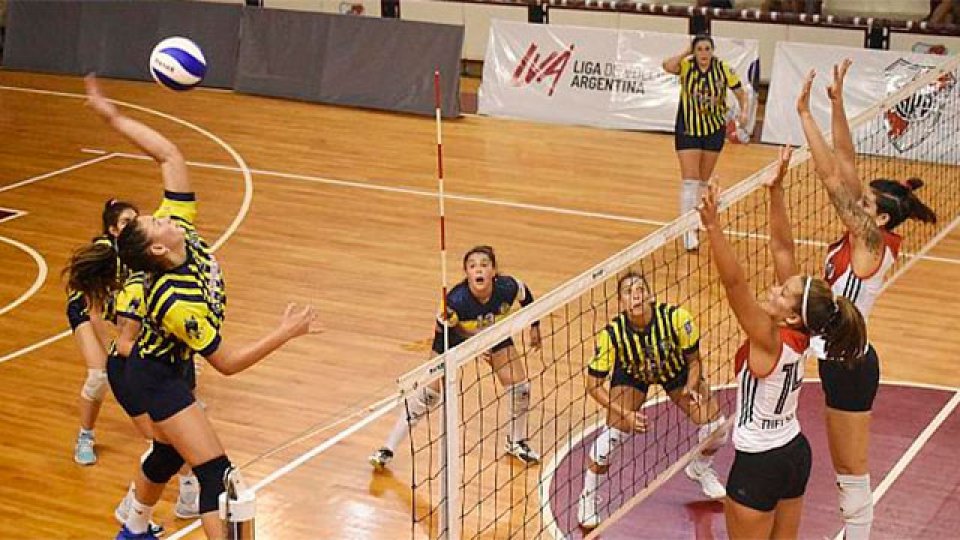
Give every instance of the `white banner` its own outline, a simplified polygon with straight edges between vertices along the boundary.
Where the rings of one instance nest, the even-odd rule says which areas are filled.
[[[680,92],[678,77],[665,72],[661,66],[664,59],[677,54],[690,42],[691,37],[677,34],[522,23],[494,20],[491,27],[479,97],[480,114],[625,129],[673,131]],[[726,61],[746,85],[759,68],[758,40],[715,38],[718,57]]]
[[[770,86],[763,123],[762,141],[767,143],[803,145],[805,140],[796,110],[796,99],[807,72],[814,68],[817,73],[811,95],[811,112],[825,133],[830,129],[830,103],[825,90],[832,81],[832,67],[847,57],[853,61],[844,83],[845,106],[848,118],[852,118],[932,68],[948,60],[946,56],[783,42],[777,42]],[[913,159],[948,161],[957,164],[958,152],[944,145],[922,144],[942,125],[957,125],[956,117],[960,114],[956,74],[948,74],[915,93],[911,98],[902,101],[886,113],[861,126],[854,126],[853,137],[859,152]]]

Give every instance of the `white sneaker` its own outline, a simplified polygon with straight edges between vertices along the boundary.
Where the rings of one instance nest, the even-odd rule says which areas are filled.
[[[92,433],[86,434],[81,432],[78,436],[75,446],[74,459],[77,464],[86,466],[95,464],[98,460],[94,449],[95,443],[95,438]]]
[[[694,251],[698,250],[699,246],[699,240],[697,231],[690,231],[683,234],[683,238],[684,248],[688,251]]]
[[[540,459],[539,454],[530,447],[525,440],[514,442],[507,438],[505,449],[507,453],[512,455],[524,463],[528,465],[539,463]]]
[[[586,529],[593,529],[600,525],[601,520],[597,508],[597,499],[596,494],[591,495],[581,494],[578,504],[578,511],[577,516],[579,524]]]
[[[115,519],[122,525],[126,524],[125,523],[132,504],[131,500],[132,492],[128,491],[127,493],[115,509]],[[165,528],[161,525],[154,522],[150,521],[148,525],[148,533],[158,537],[165,535]]]
[[[182,490],[178,496],[174,511],[175,517],[182,519],[191,519],[199,517],[199,510],[198,506],[199,502],[199,491],[193,491],[184,493]]]
[[[698,482],[701,486],[702,491],[705,496],[713,500],[718,500],[724,498],[726,494],[725,488],[718,478],[717,474],[711,466],[702,467],[697,465],[696,461],[692,461],[685,467],[685,473],[690,479]]]

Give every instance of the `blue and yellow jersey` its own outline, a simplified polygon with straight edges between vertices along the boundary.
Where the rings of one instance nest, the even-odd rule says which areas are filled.
[[[89,308],[85,297],[82,292],[70,290],[67,292],[68,308],[68,313],[78,321],[89,316]],[[101,319],[116,323],[115,300],[113,295],[106,298],[103,305],[100,308]],[[116,253],[116,247],[114,239],[107,235],[101,235],[93,239],[91,243],[108,247]],[[117,255],[117,278],[122,280],[126,270]]]
[[[597,336],[595,355],[588,365],[589,375],[604,378],[617,365],[634,378],[648,384],[663,383],[672,380],[686,367],[687,361],[686,357],[699,351],[699,331],[690,314],[681,307],[659,302],[653,308],[653,315],[647,325],[641,329],[636,328],[630,323],[626,313],[621,313],[601,330]]]
[[[117,293],[115,301],[115,311],[117,319],[123,318],[132,320],[141,325],[146,313],[146,306],[144,300],[144,280],[145,274],[142,272],[133,272],[127,277],[122,286],[121,290]],[[107,355],[113,355],[117,354],[116,340],[112,340]]]
[[[727,88],[735,90],[741,87],[741,81],[732,68],[725,62],[716,57],[712,58],[709,67],[702,71],[691,56],[681,60],[679,76],[681,88],[681,95],[677,122],[678,128],[683,129],[684,134],[692,136],[705,136],[710,135],[724,128],[727,109],[726,102]]]
[[[194,193],[166,193],[161,207],[154,213],[154,217],[168,217],[185,232],[186,260],[182,265],[160,274],[147,275],[144,284],[144,326],[136,347],[140,357],[173,363],[191,361],[195,352],[207,357],[217,349],[220,343],[220,330],[225,314],[226,295],[220,267],[210,248],[196,230],[193,223],[197,213]]]
[[[443,352],[443,325],[447,324],[450,328],[449,337],[449,347],[453,347],[506,317],[515,310],[515,305],[525,306],[533,302],[534,298],[528,287],[519,279],[504,275],[494,276],[492,295],[486,303],[482,303],[473,296],[465,279],[447,293],[447,317],[438,314],[432,350],[438,354]]]

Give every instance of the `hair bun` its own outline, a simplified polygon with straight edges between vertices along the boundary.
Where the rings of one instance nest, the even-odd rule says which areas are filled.
[[[916,177],[912,177],[902,181],[901,184],[902,185],[911,191],[921,188],[925,184],[920,178]]]

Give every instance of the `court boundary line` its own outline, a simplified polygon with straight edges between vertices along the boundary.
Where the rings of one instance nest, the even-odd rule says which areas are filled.
[[[112,103],[179,124],[211,140],[225,150],[238,165],[234,170],[242,173],[244,188],[244,194],[240,208],[229,225],[210,248],[215,253],[226,241],[234,235],[248,214],[252,201],[254,188],[250,169],[246,162],[234,148],[217,135],[193,123],[173,115],[144,106],[120,100],[108,99]],[[24,355],[59,340],[72,333],[69,329],[59,333],[12,352],[0,357],[0,364]],[[0,90],[77,99],[87,99],[85,94],[55,91],[24,87],[0,85]],[[79,167],[112,159],[116,155],[112,153],[105,153],[97,157],[61,170],[58,174],[74,170]],[[21,180],[20,182],[0,188],[0,193],[28,184]],[[49,177],[53,174],[47,173],[30,179],[30,184]]]
[[[105,153],[98,157],[89,159],[66,167],[45,173],[40,174],[11,184],[0,187],[0,193],[2,193],[62,174],[66,173],[114,158],[114,154],[110,153]],[[0,85],[0,89],[4,88]]]
[[[615,214],[504,200],[471,195],[463,195],[446,193],[445,198],[466,202],[574,216],[661,227],[671,222]],[[431,198],[436,198],[436,192],[421,189],[400,187],[295,173],[289,173],[265,169],[251,169],[252,173],[264,176],[304,181],[318,184],[416,196]],[[960,258],[955,258],[932,256],[926,254],[933,246],[917,253],[903,252],[901,256],[912,261],[917,259],[950,264],[960,265]],[[725,234],[737,237],[764,240],[770,240],[769,235],[724,229]],[[203,168],[237,171],[235,167],[208,162],[188,161],[188,165]],[[123,152],[112,152],[115,157],[144,161],[152,159],[147,155]],[[822,241],[805,239],[794,239],[795,244],[819,247],[826,247],[831,244]],[[935,236],[937,242],[951,232],[956,225],[952,224]],[[101,155],[108,152],[102,149],[82,148],[81,152]]]
[[[904,452],[899,459],[883,478],[874,492],[874,504],[876,504],[919,452],[940,426],[960,403],[960,387],[896,380],[881,380],[879,385],[884,385],[942,391],[954,394],[937,415],[934,416],[924,429]],[[556,469],[571,450],[585,438],[589,436],[604,423],[601,412],[601,419],[572,438],[569,444],[564,444],[551,458],[541,472],[539,485],[541,519],[553,540],[567,540],[568,538],[558,527],[548,499]],[[657,489],[678,473],[681,464],[689,460],[693,452],[700,445],[696,445],[675,462],[671,468],[677,468],[671,474],[663,476],[656,485]],[[657,490],[648,487],[643,489],[649,492],[637,500],[627,511],[631,510]],[[736,388],[737,383],[726,383],[710,387],[713,391]],[[666,401],[666,396],[659,396],[655,401],[644,404],[643,408]],[[822,381],[817,377],[804,378],[804,383],[818,384]],[[898,471],[897,468],[911,451],[915,452]],[[594,531],[590,531],[583,538],[588,538]],[[938,423],[931,429],[934,423],[939,419]],[[842,539],[842,535],[833,540]],[[896,472],[896,476],[888,480]]]
[[[0,317],[11,311],[28,300],[42,287],[46,280],[48,273],[48,267],[46,262],[42,255],[34,248],[24,243],[5,236],[0,236],[0,242],[13,246],[25,252],[33,259],[36,264],[38,269],[33,284],[15,300],[0,309]]]
[[[0,211],[5,211],[10,213],[11,215],[0,219],[0,224],[8,222],[24,216],[29,215],[29,212],[21,210],[10,208],[4,207],[0,207]]]

